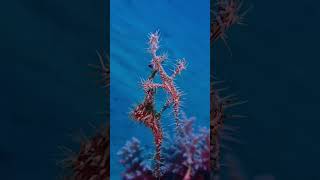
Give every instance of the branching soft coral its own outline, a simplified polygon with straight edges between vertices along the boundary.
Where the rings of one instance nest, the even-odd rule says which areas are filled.
[[[191,179],[201,179],[205,177],[209,174],[210,168],[210,140],[209,131],[205,128],[200,129],[197,133],[194,131],[193,126],[195,118],[188,118],[184,115],[182,123],[182,135],[176,135],[175,142],[171,144],[164,148],[164,152],[166,155],[165,168],[168,172],[172,172],[178,179],[182,179],[186,180]]]
[[[208,130],[204,128],[200,129],[199,132],[195,132],[192,127],[195,119],[193,118],[188,119],[184,116],[181,122],[181,129],[183,133],[179,134],[176,134],[175,141],[166,144],[163,148],[163,163],[164,165],[162,174],[157,178],[164,179],[179,179],[190,180],[192,179],[197,180],[208,179],[210,175],[210,135]],[[144,149],[142,149],[138,140],[134,138],[132,140],[127,142],[125,146],[119,151],[120,161],[124,165],[125,169],[123,175],[123,179],[128,180],[136,180],[140,179],[149,180],[153,180],[158,179],[152,175],[152,169],[147,165],[145,156],[143,156]]]
[[[118,152],[118,154],[121,158],[120,163],[124,166],[126,170],[124,171],[122,175],[124,180],[130,180],[139,179],[144,180],[153,179],[154,177],[152,173],[152,169],[149,167],[145,161],[144,152],[139,140],[135,138],[132,138],[131,140],[127,142],[123,148]]]

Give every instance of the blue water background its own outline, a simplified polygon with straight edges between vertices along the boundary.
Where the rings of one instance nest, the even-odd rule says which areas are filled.
[[[267,1],[245,0],[244,9],[253,6],[245,18],[245,26],[235,26],[228,34],[228,44],[232,52],[232,57],[223,42],[218,42],[213,53],[215,60],[212,68],[219,78],[226,81],[225,86],[230,87],[229,93],[235,93],[242,99],[249,102],[231,110],[235,113],[247,115],[249,117],[239,121],[237,125],[240,129],[235,137],[243,144],[233,146],[233,151],[239,159],[243,172],[250,179],[257,174],[272,174],[277,180],[313,180],[320,179],[318,165],[320,160],[319,125],[319,104],[320,100],[319,71],[319,58],[320,26],[318,22],[320,17],[319,2],[310,0],[302,1]]]
[[[1,41],[0,45],[1,61],[1,68],[0,72],[1,86],[0,110],[1,114],[0,137],[0,180],[20,180],[24,179],[37,180],[54,180],[65,173],[57,163],[68,157],[59,147],[66,147],[75,152],[79,151],[79,143],[74,140],[80,137],[80,132],[89,137],[95,134],[97,130],[89,124],[99,127],[106,122],[105,114],[106,104],[106,96],[105,89],[96,81],[100,78],[87,64],[99,64],[96,51],[103,51],[107,50],[108,17],[106,13],[108,8],[107,1],[65,1],[61,0],[55,1],[46,1],[38,0],[28,1],[15,0],[1,2],[0,15],[1,26],[0,31]]]
[[[110,103],[111,133],[111,179],[120,179],[123,168],[121,167],[117,153],[127,140],[135,137],[141,140],[142,146],[146,148],[150,161],[153,156],[153,137],[151,131],[142,125],[133,121],[128,117],[128,113],[134,104],[138,103],[143,99],[144,95],[139,83],[142,78],[147,78],[150,73],[149,65],[151,58],[147,51],[147,35],[151,32],[160,31],[161,37],[161,48],[158,53],[168,52],[169,58],[165,64],[167,70],[172,69],[177,58],[184,58],[188,61],[188,66],[187,70],[182,72],[181,76],[177,77],[176,84],[184,93],[182,110],[189,116],[195,116],[197,120],[194,127],[200,126],[209,128],[210,107],[209,100],[210,55],[209,38],[209,1],[206,0],[201,3],[195,3],[191,1],[165,1],[161,0],[153,1],[112,0],[110,5],[111,9],[110,53],[111,65]],[[162,124],[166,133],[173,135],[172,131],[174,128],[174,120],[170,109],[165,113]],[[159,93],[158,104],[164,104],[166,96],[163,93]]]

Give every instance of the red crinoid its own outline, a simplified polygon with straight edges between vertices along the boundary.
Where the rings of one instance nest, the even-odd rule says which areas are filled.
[[[220,150],[221,144],[222,132],[225,128],[224,124],[226,119],[225,110],[228,107],[238,104],[234,100],[232,96],[228,96],[223,98],[219,95],[219,91],[212,82],[211,91],[211,110],[210,114],[211,116],[210,120],[211,124],[210,130],[211,128],[211,168],[213,173],[216,174],[220,169],[220,164],[221,154]],[[218,39],[221,38],[224,42],[226,37],[226,32],[232,25],[237,24],[242,24],[243,18],[249,9],[240,14],[240,12],[242,5],[238,0],[217,0],[212,6],[211,12],[212,16],[210,37],[211,45]],[[234,115],[230,117],[235,117]]]
[[[210,163],[211,171],[214,177],[219,176],[221,165],[220,166],[221,160],[221,140],[232,141],[236,141],[231,135],[235,129],[225,124],[227,119],[232,119],[243,118],[246,116],[227,114],[225,109],[246,103],[246,101],[240,101],[233,95],[221,96],[221,91],[226,90],[222,88],[218,89],[216,86],[219,82],[211,80],[212,85],[210,95],[210,105],[211,103],[210,112]]]
[[[156,147],[155,159],[157,163],[155,168],[156,170],[154,175],[159,176],[160,171],[161,151],[161,147],[163,139],[163,134],[162,129],[160,125],[160,119],[161,115],[155,111],[154,104],[154,97],[155,91],[151,89],[152,90],[149,90],[145,91],[146,94],[143,102],[136,107],[131,113],[131,118],[139,122],[144,124],[146,127],[150,128],[154,136],[154,140]]]
[[[167,74],[162,65],[163,61],[167,59],[167,56],[165,55],[158,56],[156,53],[159,48],[159,32],[149,34],[149,50],[152,56],[151,64],[152,72],[149,78],[142,82],[142,87],[144,91],[145,95],[144,101],[134,108],[134,109],[130,114],[131,118],[138,122],[143,123],[146,127],[150,128],[154,136],[154,140],[156,147],[155,159],[156,163],[155,172],[155,176],[160,177],[161,148],[163,137],[162,129],[160,125],[161,115],[169,106],[173,105],[173,109],[176,123],[177,127],[179,127],[179,123],[180,103],[181,93],[174,84],[174,80],[176,76],[180,74],[182,70],[186,69],[186,64],[185,60],[179,60],[176,66],[176,68],[171,76]],[[165,90],[169,96],[166,102],[162,108],[158,113],[155,107],[155,93],[158,88]],[[162,83],[155,83],[154,78],[157,73],[159,74],[161,79]]]
[[[109,152],[110,145],[109,147],[109,125],[105,130],[103,129],[98,131],[94,137],[90,138],[86,138],[82,141],[80,146],[80,150],[76,152],[73,152],[68,149],[64,148],[68,154],[68,158],[62,161],[62,165],[66,168],[70,170],[70,175],[65,175],[63,179],[68,180],[86,180],[90,179],[95,180],[105,179],[108,180],[110,175],[109,168],[109,162],[110,157]]]
[[[99,65],[89,64],[90,67],[95,68],[93,69],[98,73],[100,77],[99,82],[105,87],[109,87],[110,83],[110,70],[109,63],[110,65],[110,60],[108,55],[106,55],[100,54],[97,50],[97,54],[99,58],[100,63]]]
[[[172,75],[170,76],[167,74],[162,65],[163,62],[167,59],[167,55],[166,54],[159,56],[156,54],[158,49],[159,49],[159,35],[158,31],[149,35],[149,43],[150,47],[149,49],[152,56],[151,65],[152,69],[157,72],[159,73],[162,83],[163,84],[155,83],[154,83],[150,80],[144,82],[144,87],[148,89],[151,88],[163,88],[170,96],[166,103],[167,106],[173,105],[173,109],[177,127],[179,127],[179,116],[181,101],[180,102],[181,94],[182,94],[177,88],[175,85],[174,81],[175,77],[181,73],[182,71],[186,69],[186,63],[185,59],[181,59],[177,61],[176,67]]]
[[[240,12],[242,5],[238,0],[217,0],[217,2],[212,5],[213,7],[211,11],[212,13],[211,29],[210,38],[211,42],[212,42],[220,38],[224,40],[226,39],[225,33],[232,25],[237,24],[243,24],[243,19],[244,15],[249,11],[247,10],[240,14]]]
[[[110,159],[110,133],[109,116],[106,116],[107,120],[107,124],[103,128],[98,130],[92,137],[81,138],[81,143],[78,150],[74,151],[67,148],[62,147],[68,157],[62,161],[61,164],[68,172],[69,174],[63,175],[63,179],[68,180],[98,180],[103,179],[107,180],[110,179],[109,161]],[[95,65],[89,64],[89,66],[93,67],[97,73],[101,76],[101,81],[104,87],[108,87],[110,80],[110,75],[109,60],[108,56],[102,56],[97,52],[100,61],[100,65]],[[109,93],[108,88],[106,88],[105,91],[108,97]],[[108,107],[106,113],[109,113]]]

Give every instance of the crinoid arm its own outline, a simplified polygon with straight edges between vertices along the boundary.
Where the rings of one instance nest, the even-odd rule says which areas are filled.
[[[244,24],[244,18],[247,13],[250,9],[249,7],[247,10],[242,11],[242,9],[243,3],[238,0],[218,0],[212,5],[211,14],[212,19],[211,22],[211,29],[210,38],[211,42],[213,42],[221,38],[222,40],[226,41],[226,33],[230,28],[232,26],[236,24],[240,25]]]
[[[159,31],[149,34],[149,38],[148,42],[149,46],[149,51],[152,57],[151,62],[149,66],[152,70],[147,80],[143,80],[141,83],[145,96],[142,102],[136,106],[130,114],[131,118],[136,121],[143,124],[152,131],[154,138],[155,148],[156,150],[154,158],[155,164],[154,173],[155,177],[159,177],[161,174],[162,155],[161,152],[163,140],[163,131],[161,125],[161,116],[165,110],[167,110],[172,104],[175,119],[177,127],[179,126],[180,102],[181,97],[181,93],[175,85],[174,80],[176,76],[181,74],[182,71],[186,69],[186,61],[183,59],[177,61],[176,68],[171,76],[168,75],[165,69],[162,64],[167,58],[167,54],[160,55],[156,54],[160,46],[159,43],[160,35]],[[165,91],[168,96],[166,102],[160,110],[156,110],[156,100],[155,96],[158,89]],[[155,82],[155,76],[159,74],[160,82]]]

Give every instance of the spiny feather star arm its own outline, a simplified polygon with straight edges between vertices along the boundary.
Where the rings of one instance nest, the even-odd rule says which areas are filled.
[[[163,62],[167,59],[167,55],[166,54],[159,56],[158,57],[157,52],[160,46],[159,45],[159,40],[160,36],[158,31],[154,33],[149,34],[149,51],[152,55],[151,66],[153,70],[154,71],[159,73],[162,83],[162,85],[158,84],[154,84],[153,86],[151,81],[150,81],[144,85],[146,86],[153,87],[160,87],[164,89],[170,96],[170,100],[167,101],[173,103],[173,110],[177,127],[179,128],[179,117],[181,101],[181,94],[182,94],[177,88],[175,85],[174,80],[177,75],[181,74],[182,71],[186,69],[186,63],[185,59],[178,60],[176,66],[176,67],[172,75],[170,76],[167,74],[162,65]]]

